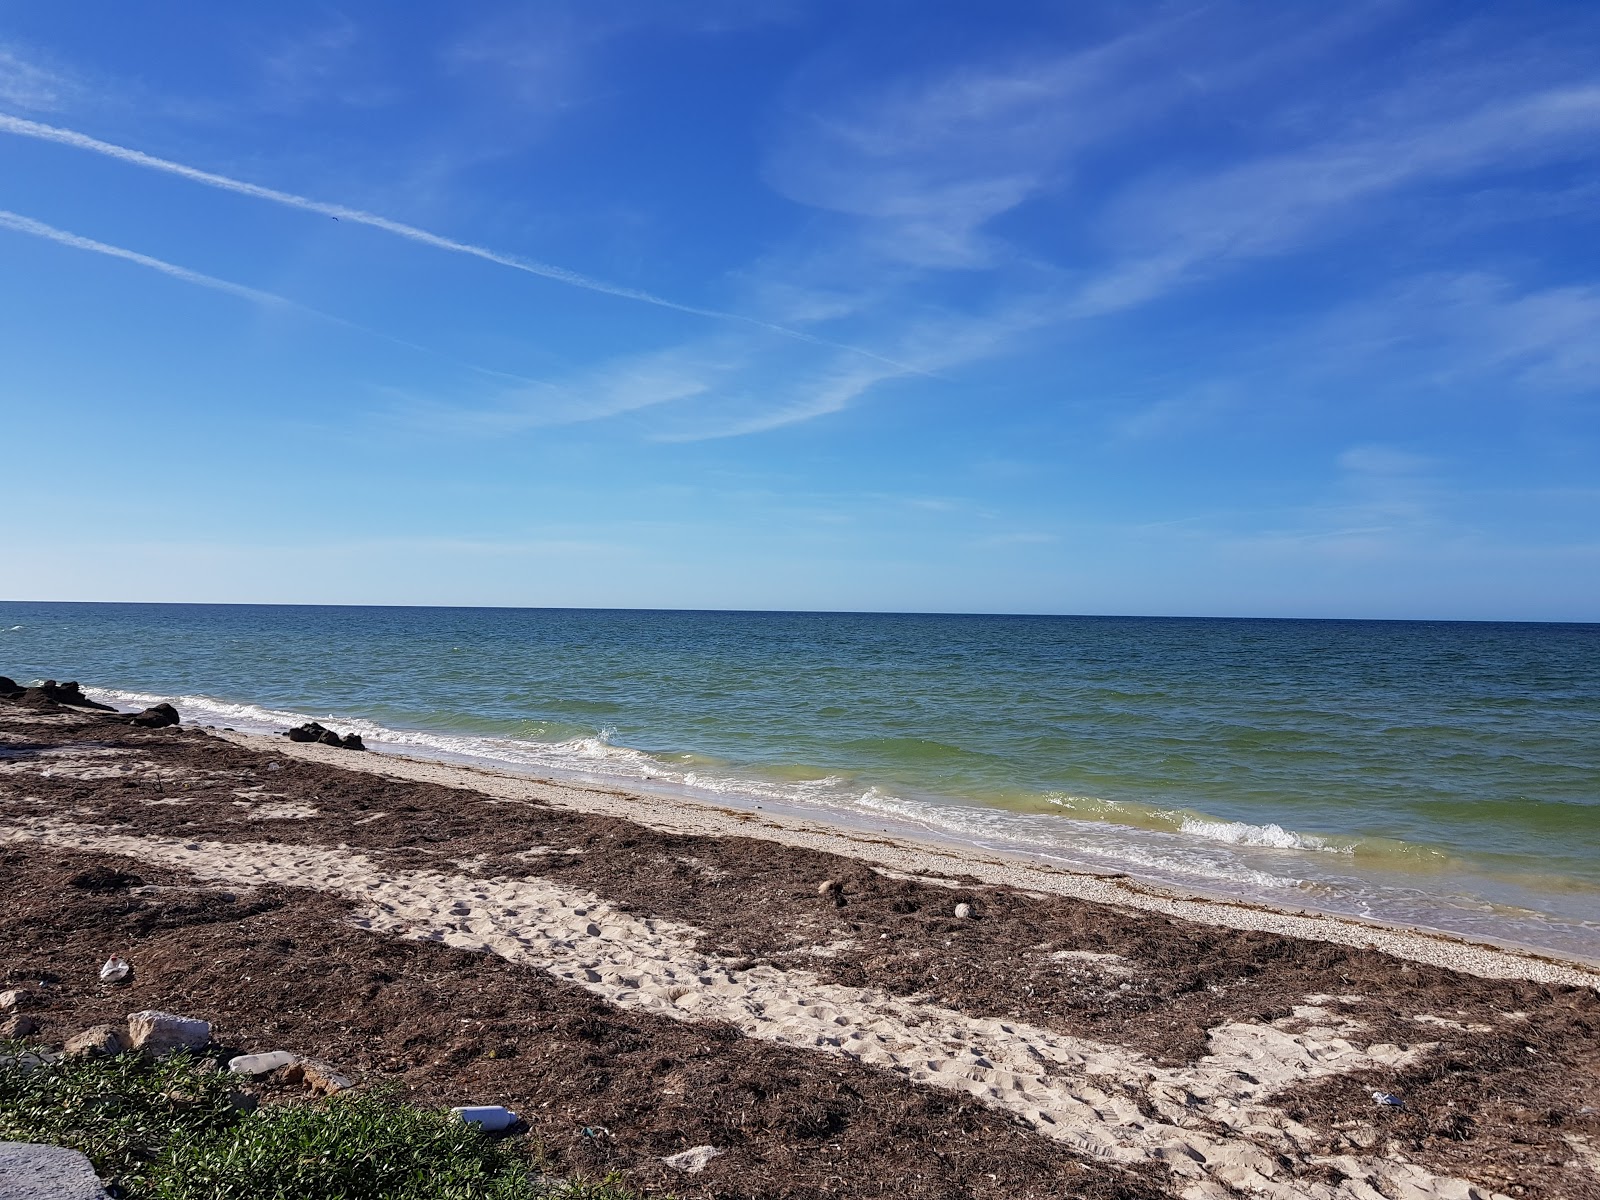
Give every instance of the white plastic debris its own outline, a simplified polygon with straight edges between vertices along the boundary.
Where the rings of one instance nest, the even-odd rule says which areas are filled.
[[[1380,1106],[1403,1107],[1403,1100],[1397,1095],[1381,1091],[1373,1091],[1371,1095],[1375,1103]]]
[[[458,1106],[451,1109],[464,1123],[476,1125],[487,1132],[497,1132],[507,1129],[519,1119],[516,1113],[502,1106],[485,1105],[483,1106]]]
[[[295,1065],[299,1060],[293,1053],[280,1050],[263,1053],[237,1056],[229,1060],[227,1067],[230,1073],[255,1077],[261,1077],[279,1069]]]
[[[124,981],[129,975],[131,971],[131,965],[124,959],[118,956],[112,956],[100,968],[99,976],[102,982],[109,983],[116,983]]]
[[[661,1159],[665,1165],[688,1174],[696,1174],[703,1170],[713,1158],[724,1152],[720,1149],[709,1145],[701,1145]]]

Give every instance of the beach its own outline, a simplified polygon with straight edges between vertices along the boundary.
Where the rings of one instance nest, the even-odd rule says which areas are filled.
[[[1585,963],[1340,918],[1241,904],[800,817],[462,765],[191,728],[142,729],[75,708],[6,706],[0,721],[0,859],[11,895],[0,943],[6,980],[51,979],[40,1035],[46,1039],[138,1007],[201,1012],[239,1045],[292,1042],[374,1086],[390,1083],[422,1103],[503,1103],[521,1113],[561,1165],[684,1196],[774,1195],[1332,1197],[1592,1196],[1600,1185],[1600,1122],[1593,1110],[1600,978]],[[94,972],[112,951],[135,964],[128,992],[107,993]],[[692,1175],[661,1160],[702,1144],[722,1151]]]

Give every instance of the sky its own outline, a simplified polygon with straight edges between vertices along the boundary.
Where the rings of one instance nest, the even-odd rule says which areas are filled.
[[[901,0],[532,0],[520,3],[0,3],[0,462],[11,499],[0,527],[0,599],[38,599],[1600,620],[1600,5],[1384,0],[1316,4]]]

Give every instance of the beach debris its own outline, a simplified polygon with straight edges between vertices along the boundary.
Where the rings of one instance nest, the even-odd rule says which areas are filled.
[[[818,885],[817,894],[822,897],[827,897],[832,895],[840,890],[840,885],[836,880],[830,879],[826,879]]]
[[[502,1106],[491,1105],[453,1107],[450,1111],[465,1123],[474,1125],[487,1132],[497,1132],[505,1130],[520,1120],[515,1112]]]
[[[298,1064],[298,1057],[287,1051],[279,1050],[270,1052],[237,1056],[230,1059],[227,1066],[229,1072],[254,1078],[262,1077],[284,1068]]]
[[[582,1137],[598,1140],[612,1137],[611,1131],[607,1127],[599,1126],[583,1126],[579,1132]]]
[[[1392,1093],[1374,1090],[1371,1095],[1376,1105],[1399,1108],[1405,1106],[1402,1098]]]
[[[35,1018],[24,1014],[16,1013],[0,1022],[0,1039],[19,1039],[31,1036],[38,1031],[39,1026]]]
[[[128,1049],[128,1039],[123,1030],[109,1024],[102,1024],[88,1028],[68,1039],[63,1047],[63,1056],[70,1058],[84,1057],[88,1058],[114,1056]]]
[[[161,1058],[179,1051],[199,1052],[209,1045],[211,1038],[210,1022],[155,1010],[145,1010],[127,1016],[130,1045],[150,1057]]]
[[[324,1096],[330,1096],[354,1087],[355,1080],[338,1072],[335,1068],[324,1062],[312,1059],[302,1059],[296,1065],[301,1069],[303,1081],[308,1088]]]
[[[696,1174],[704,1170],[713,1158],[723,1153],[723,1150],[710,1145],[702,1145],[665,1157],[661,1160],[665,1165],[688,1174]]]
[[[317,722],[311,721],[290,729],[284,735],[292,741],[300,743],[314,743],[327,745],[333,747],[354,750],[366,750],[360,734],[350,733],[342,736],[334,731],[326,728]]]
[[[124,958],[113,955],[101,967],[99,973],[100,980],[104,983],[115,984],[125,982],[130,978],[132,970],[131,964]]]
[[[972,908],[969,903],[963,902],[955,905],[954,914],[957,920],[965,920],[970,918],[972,914]]]
[[[147,708],[136,714],[129,715],[122,718],[129,725],[148,728],[161,728],[180,724],[181,720],[179,713],[171,704],[163,702]]]
[[[3,1195],[8,1200],[107,1200],[108,1195],[88,1158],[81,1152],[63,1147],[30,1143],[0,1142],[0,1180],[5,1180]]]
[[[29,998],[29,993],[24,989],[16,988],[0,992],[0,1010],[13,1011],[23,1007]]]

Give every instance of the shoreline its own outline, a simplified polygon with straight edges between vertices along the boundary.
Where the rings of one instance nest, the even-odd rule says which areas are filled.
[[[579,811],[618,817],[667,832],[716,837],[757,837],[870,862],[929,880],[965,875],[986,884],[1049,893],[1240,930],[1271,933],[1381,951],[1402,958],[1491,978],[1517,978],[1600,988],[1600,961],[1506,941],[1474,939],[1449,932],[1303,908],[1289,908],[1138,880],[1126,873],[1079,870],[1026,861],[1021,855],[895,832],[879,834],[815,817],[770,811],[763,805],[738,808],[660,791],[637,791],[383,750],[358,754],[267,734],[205,730],[209,735],[240,745],[367,773],[485,793],[512,800],[530,799]]]
[[[1372,1200],[1514,1200],[1526,1189],[1552,1200],[1585,1200],[1600,1179],[1600,1123],[1588,1084],[1600,1066],[1600,999],[1593,972],[1525,955],[1330,919],[1154,893],[1133,883],[754,812],[262,736],[131,725],[126,714],[0,703],[0,873],[18,899],[0,912],[0,986],[26,989],[31,1035],[52,1042],[135,1009],[198,1013],[216,1021],[221,1045],[301,1047],[368,1086],[397,1087],[422,1104],[499,1103],[521,1113],[564,1170],[621,1171],[633,1184],[698,1200],[764,1195],[1008,1200],[1059,1195],[1064,1177],[1095,1200]],[[726,1151],[690,1179],[667,1160],[694,1145]],[[95,972],[109,952],[133,963],[131,987],[107,987]]]

